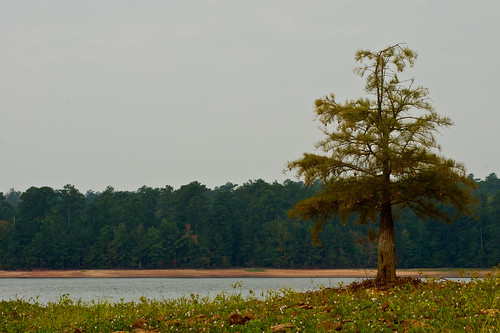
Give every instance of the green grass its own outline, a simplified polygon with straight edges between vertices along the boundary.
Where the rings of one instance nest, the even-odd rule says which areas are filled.
[[[232,332],[271,332],[275,331],[300,332],[342,331],[351,332],[500,332],[500,275],[496,273],[483,279],[473,279],[468,284],[441,280],[428,279],[420,283],[411,279],[403,279],[394,286],[362,283],[334,289],[325,288],[318,291],[302,293],[289,290],[271,291],[261,297],[251,293],[249,297],[230,294],[220,294],[213,298],[201,298],[194,294],[180,299],[159,301],[143,298],[133,302],[110,303],[103,301],[85,303],[71,300],[64,294],[57,302],[42,305],[36,299],[0,301],[0,332],[112,332],[116,331],[139,332],[183,332],[187,331]],[[241,285],[234,285],[236,291]]]
[[[247,268],[249,269],[245,269],[245,271],[250,272],[264,272],[267,270],[263,268]]]

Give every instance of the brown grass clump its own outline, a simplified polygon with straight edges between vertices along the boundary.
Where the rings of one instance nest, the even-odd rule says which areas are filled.
[[[420,278],[406,277],[399,277],[395,280],[385,280],[371,279],[367,279],[360,281],[355,281],[345,287],[348,291],[353,292],[358,292],[364,290],[369,290],[386,291],[398,287],[409,286],[418,287],[424,283]]]

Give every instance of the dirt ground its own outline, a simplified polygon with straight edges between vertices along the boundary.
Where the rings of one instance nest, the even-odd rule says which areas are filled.
[[[4,271],[0,270],[0,278],[120,278],[132,278],[136,277],[147,278],[208,278],[225,277],[234,278],[257,277],[278,277],[282,278],[291,277],[304,277],[308,278],[321,277],[335,277],[372,278],[376,276],[376,269],[370,269],[285,269],[247,269],[239,268],[237,269],[175,269],[153,270],[118,270],[114,269],[106,270],[58,270]],[[458,277],[483,276],[491,270],[471,270],[465,271],[454,269],[410,269],[404,270],[397,270],[398,277],[433,277],[454,278]]]

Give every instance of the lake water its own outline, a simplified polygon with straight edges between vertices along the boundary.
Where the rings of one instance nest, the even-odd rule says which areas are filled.
[[[99,301],[119,302],[138,301],[140,297],[159,300],[185,297],[190,298],[190,294],[196,294],[202,297],[208,296],[213,297],[220,293],[250,295],[250,291],[254,291],[254,296],[262,298],[268,290],[280,291],[285,288],[300,291],[317,290],[321,287],[336,287],[340,284],[347,284],[361,279],[351,278],[39,278],[35,279],[27,278],[1,278],[0,283],[0,300],[22,299],[32,302],[36,301],[42,304],[50,302],[57,302],[64,295],[75,301],[80,300],[84,302]]]

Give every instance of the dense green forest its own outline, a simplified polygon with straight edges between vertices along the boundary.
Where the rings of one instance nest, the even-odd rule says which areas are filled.
[[[70,184],[58,190],[48,187],[32,187],[22,193],[12,189],[6,194],[0,194],[0,269],[137,268],[205,268],[236,267],[325,268],[377,267],[377,260],[375,226],[357,225],[350,220],[345,227],[336,221],[327,224],[321,234],[322,247],[313,247],[311,237],[312,222],[305,222],[288,218],[287,212],[297,201],[311,196],[321,185],[307,187],[301,182],[268,183],[257,179],[239,186],[230,183],[211,189],[196,181],[174,190],[170,185],[163,188],[140,187],[137,191],[117,191],[111,187],[100,193],[89,191],[84,195]],[[500,264],[500,180],[494,173],[482,180],[476,180],[478,186],[474,193],[478,199],[476,218],[460,217],[449,226],[441,222],[420,220],[409,212],[401,211],[396,226],[397,263],[399,268],[450,267],[490,267]]]

